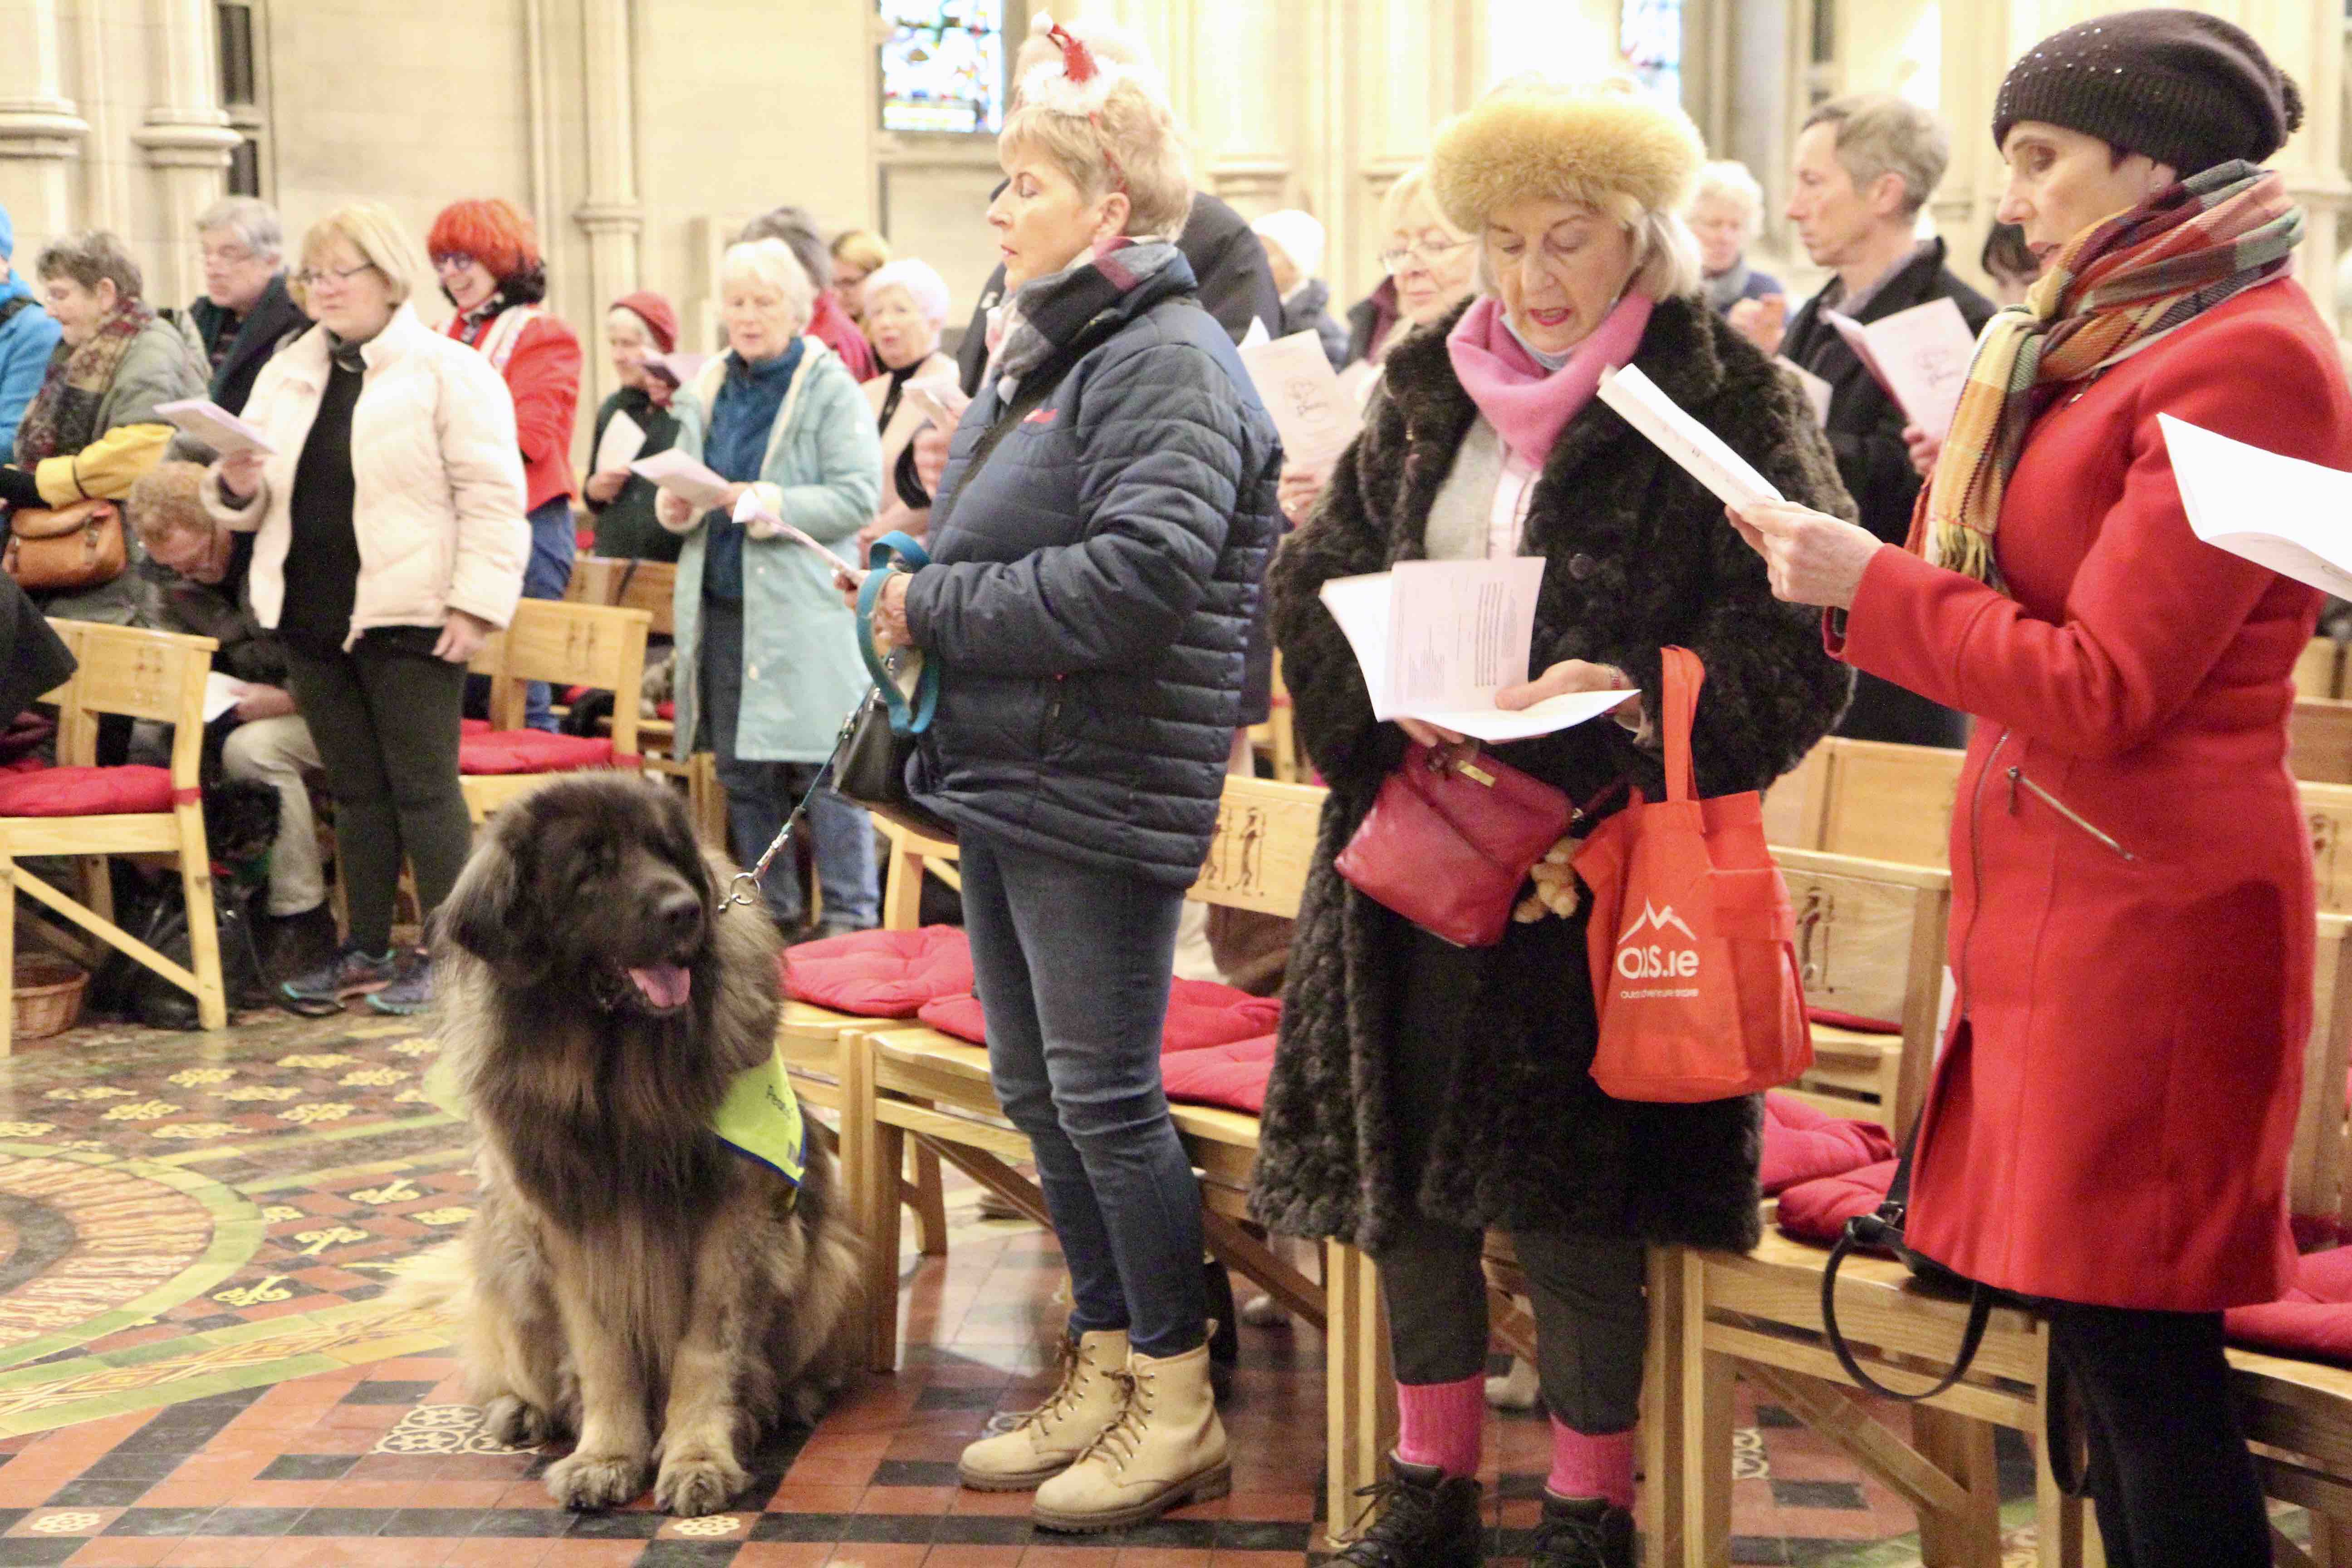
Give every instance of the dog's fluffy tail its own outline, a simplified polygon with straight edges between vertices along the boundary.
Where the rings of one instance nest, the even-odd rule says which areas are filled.
[[[470,1250],[463,1237],[416,1256],[387,1294],[387,1300],[400,1310],[428,1312],[462,1321],[469,1316],[476,1280]]]

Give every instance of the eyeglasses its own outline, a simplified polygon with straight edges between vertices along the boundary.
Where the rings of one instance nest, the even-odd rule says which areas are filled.
[[[467,270],[475,265],[475,258],[464,253],[453,253],[433,257],[432,265],[436,276],[444,276]]]
[[[1416,261],[1423,268],[1433,268],[1441,261],[1458,253],[1471,245],[1472,240],[1439,241],[1417,239],[1404,247],[1385,249],[1379,254],[1378,258],[1384,269],[1392,276],[1400,274]]]
[[[255,258],[257,252],[241,245],[215,247],[203,247],[202,258],[205,264],[237,265]]]
[[[340,285],[367,271],[375,270],[373,263],[364,263],[347,269],[323,269],[306,268],[293,274],[292,281],[307,289],[314,289],[331,282]]]

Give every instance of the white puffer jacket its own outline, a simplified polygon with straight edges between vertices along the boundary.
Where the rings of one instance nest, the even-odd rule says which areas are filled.
[[[442,625],[452,608],[503,627],[515,608],[531,542],[512,402],[503,378],[478,351],[432,331],[404,303],[384,330],[360,350],[366,365],[350,439],[355,491],[353,523],[361,562],[347,646],[375,626]],[[257,532],[249,577],[254,611],[266,626],[280,623],[294,474],[331,372],[326,330],[316,326],[277,353],[260,372],[242,416],[265,433],[276,450],[266,460],[260,491],[242,508],[227,503],[215,468],[205,477],[204,498],[208,512],[234,530]]]

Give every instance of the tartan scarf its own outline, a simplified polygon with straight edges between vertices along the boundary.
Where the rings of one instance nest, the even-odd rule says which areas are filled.
[[[77,454],[98,437],[97,419],[100,405],[132,342],[157,314],[145,301],[133,299],[105,319],[79,348],[59,343],[47,367],[45,378],[18,426],[15,457],[18,465],[30,468],[47,458]]]
[[[2242,290],[2285,272],[2305,230],[2305,211],[2289,201],[2282,175],[2233,160],[2200,173],[2075,237],[2058,255],[2021,303],[1996,314],[1979,339],[1940,458],[1916,505],[1907,548],[1926,559],[2003,591],[1993,544],[2005,489],[2032,425],[2065,384],[2078,381]]]

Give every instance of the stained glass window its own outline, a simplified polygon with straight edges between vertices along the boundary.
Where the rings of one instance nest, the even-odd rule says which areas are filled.
[[[1682,0],[1624,0],[1620,28],[1620,47],[1626,64],[1646,91],[1664,101],[1678,104],[1681,97]]]
[[[1003,0],[881,0],[880,12],[888,32],[881,50],[883,129],[894,132],[993,133],[1001,128],[1004,89]]]

